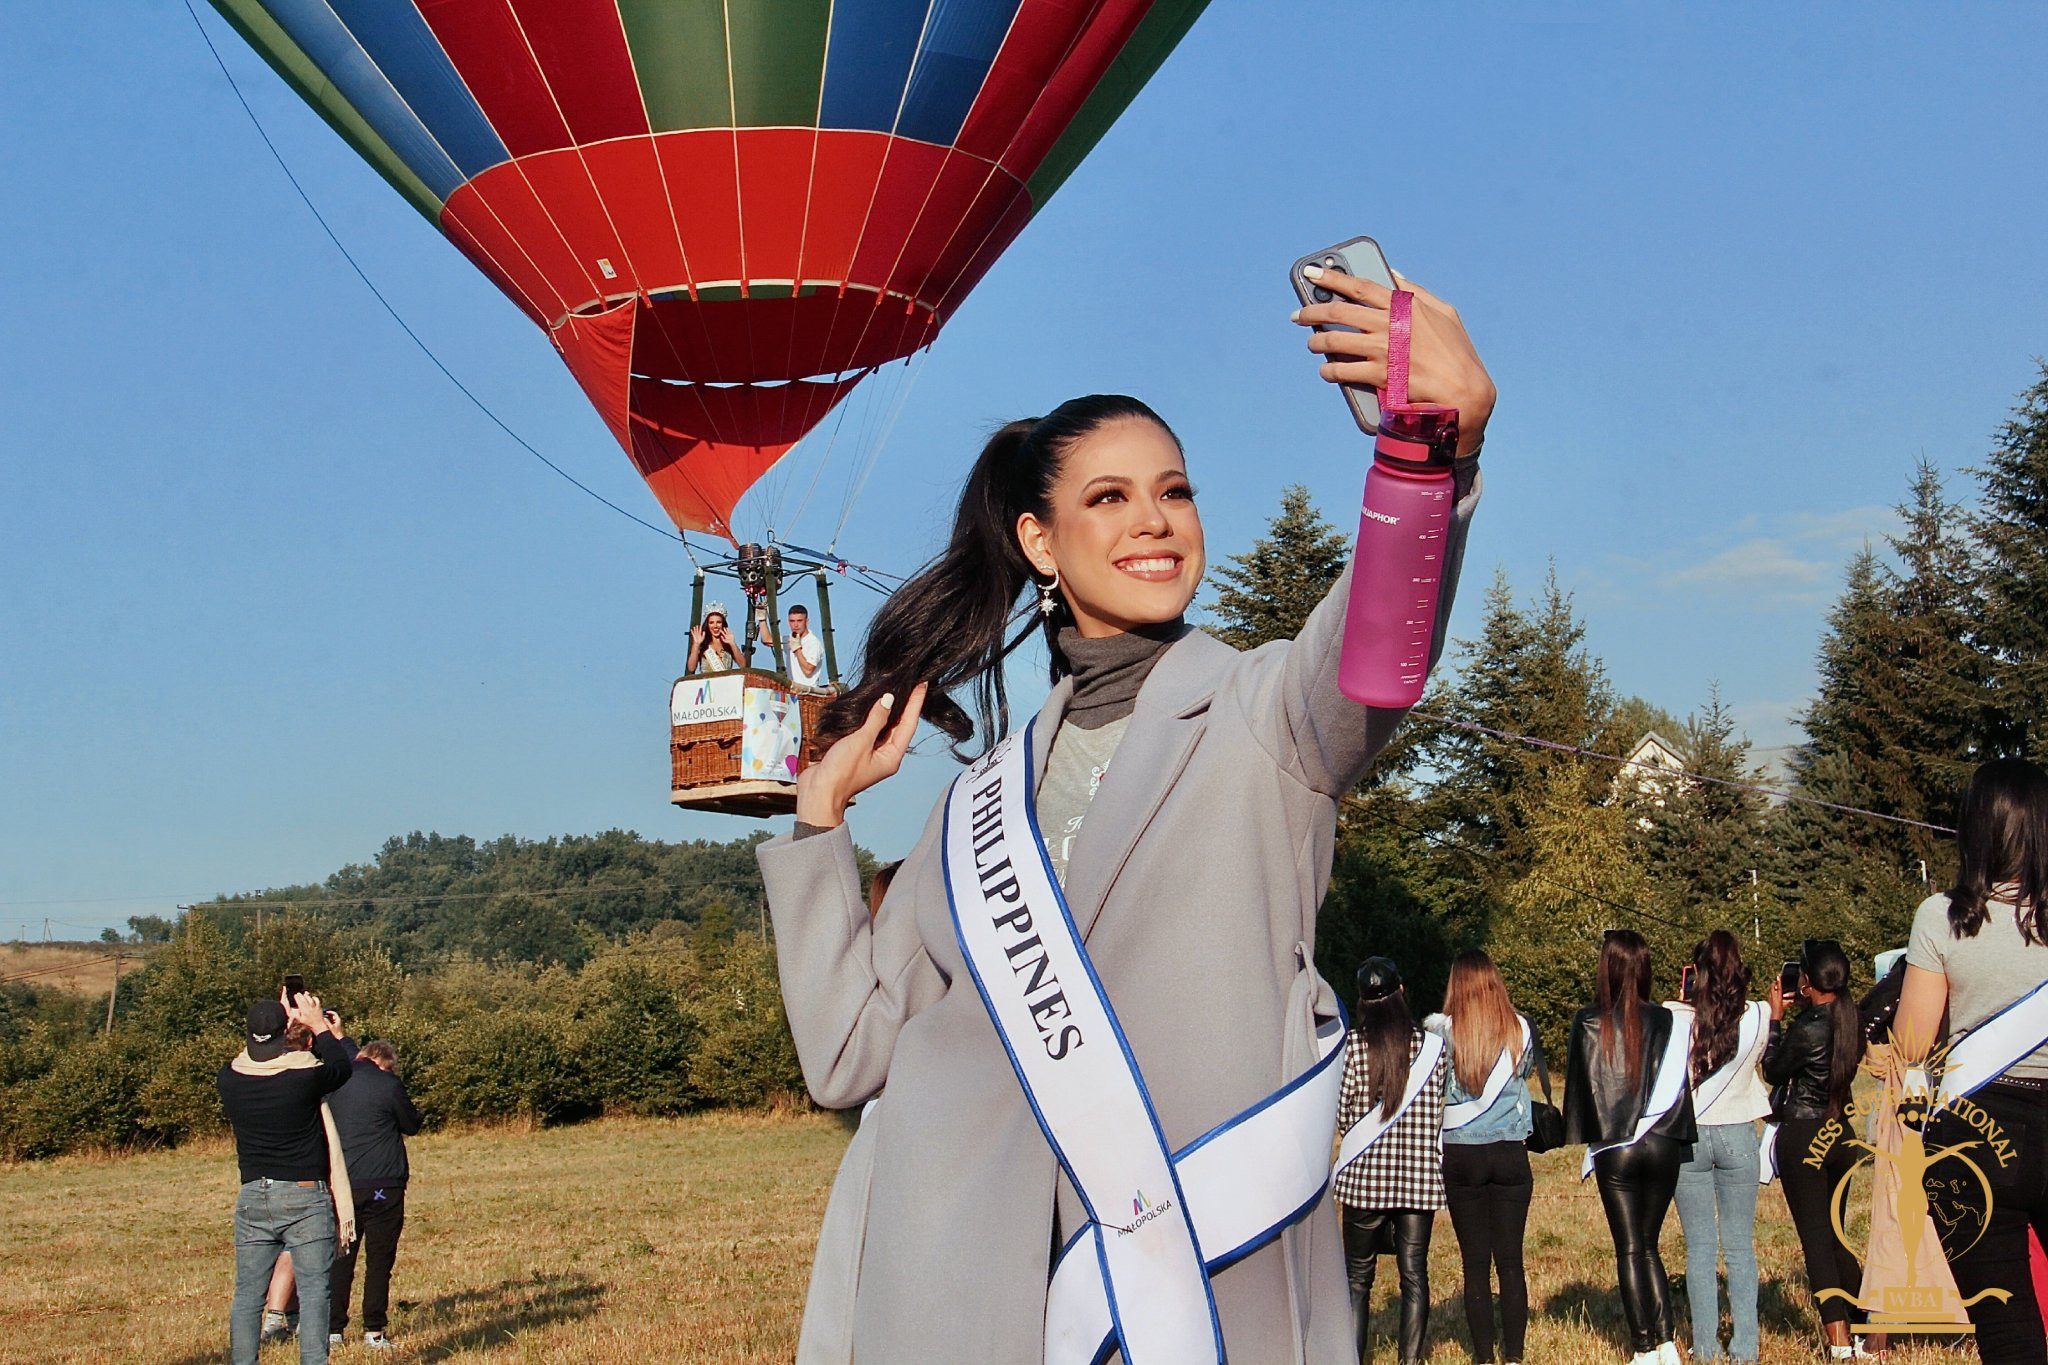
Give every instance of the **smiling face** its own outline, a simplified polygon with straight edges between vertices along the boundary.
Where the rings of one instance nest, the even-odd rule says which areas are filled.
[[[1068,445],[1050,495],[1047,520],[1028,513],[1018,518],[1017,535],[1026,556],[1045,578],[1056,568],[1060,579],[1059,593],[1070,608],[1082,637],[1096,638],[1179,618],[1192,600],[1205,568],[1203,531],[1181,451],[1170,432],[1140,416],[1109,421]]]

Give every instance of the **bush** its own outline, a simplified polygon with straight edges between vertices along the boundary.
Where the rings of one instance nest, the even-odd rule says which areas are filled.
[[[96,1038],[62,1049],[49,1071],[23,1086],[10,1088],[8,1150],[13,1157],[36,1157],[89,1148],[108,1149],[130,1145],[140,1136],[141,1092],[149,1073],[141,1058],[122,1041]]]
[[[419,1081],[416,1098],[420,1108],[438,1119],[522,1118],[544,1124],[587,1115],[598,1108],[567,1040],[567,1021],[560,1013],[529,1008],[471,1015],[435,1029],[429,1056],[416,1073]]]
[[[171,1146],[192,1137],[221,1131],[227,1121],[220,1103],[216,1078],[220,1066],[232,1059],[242,1045],[239,1036],[224,1033],[175,1043],[156,1052],[149,1060],[149,1074],[140,1091],[140,1130],[148,1140]]]
[[[708,1103],[755,1107],[804,1093],[804,1083],[785,1017],[772,951],[742,938],[731,943],[719,968],[710,974],[692,1004],[704,1034],[691,1065],[692,1086]]]

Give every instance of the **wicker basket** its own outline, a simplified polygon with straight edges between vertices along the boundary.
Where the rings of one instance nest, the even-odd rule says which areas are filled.
[[[772,814],[794,809],[794,785],[741,779],[741,750],[744,720],[733,719],[671,727],[672,801],[676,804],[748,814]],[[799,772],[822,754],[814,738],[829,696],[805,693],[797,695],[804,739],[799,751]],[[789,690],[788,680],[772,673],[747,669],[744,686]],[[721,802],[720,788],[730,789],[737,801]]]

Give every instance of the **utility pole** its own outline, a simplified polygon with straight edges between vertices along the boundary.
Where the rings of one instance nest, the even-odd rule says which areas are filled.
[[[118,992],[121,964],[124,955],[117,951],[113,956],[114,977],[108,1000],[106,1020],[106,1032],[110,1037],[114,1019],[115,1003]]]
[[[1755,942],[1760,944],[1760,913],[1758,907],[1758,872],[1753,867],[1750,871],[1750,881],[1752,888],[1753,938]]]

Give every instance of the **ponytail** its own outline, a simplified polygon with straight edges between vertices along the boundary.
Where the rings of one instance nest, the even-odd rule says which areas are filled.
[[[1039,613],[1035,596],[1018,603],[1037,577],[1017,538],[1017,522],[1026,512],[1050,523],[1052,494],[1065,454],[1075,442],[1114,420],[1145,419],[1172,433],[1150,407],[1133,397],[1092,395],[1070,400],[1043,418],[1013,421],[993,433],[968,474],[945,550],[890,596],[870,622],[856,679],[822,714],[818,739],[826,745],[859,727],[879,697],[892,692],[900,702],[918,682],[930,683],[921,717],[950,738],[955,756],[967,760],[964,748],[978,734],[983,751],[995,744],[1011,725],[1002,661],[1040,630],[1052,659],[1052,681],[1071,671],[1057,645],[1057,629],[1072,618],[1062,601],[1051,614]],[[973,716],[952,694],[971,687]]]
[[[1842,947],[1834,940],[1807,940],[1802,946],[1800,960],[1807,979],[1816,991],[1833,993],[1833,998],[1824,1008],[1828,1011],[1830,1034],[1829,1094],[1831,1111],[1845,1110],[1861,1060],[1864,1038],[1860,1012],[1849,992],[1852,965]]]

